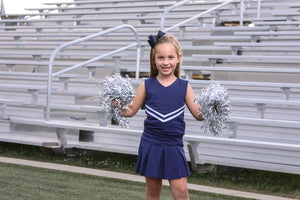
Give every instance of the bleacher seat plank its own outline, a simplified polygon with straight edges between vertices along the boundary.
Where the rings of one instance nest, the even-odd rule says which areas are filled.
[[[245,32],[238,31],[234,32],[235,35],[239,35],[243,36],[247,35],[247,36],[251,35],[249,36],[290,36],[299,35],[299,31],[254,31],[248,32],[250,31]]]
[[[236,42],[215,42],[214,45],[217,46],[223,46],[240,47],[300,47],[300,43],[298,42],[270,42],[258,43]],[[285,50],[286,52],[286,49]]]
[[[208,66],[182,66],[182,68],[181,69],[187,72],[188,71],[214,71],[233,72],[251,72],[270,73],[283,73],[298,74],[300,73],[300,69],[284,68],[285,69],[279,68],[261,68],[255,67],[257,68],[241,67],[226,67]]]
[[[10,121],[7,119],[1,119],[0,117],[0,125],[1,129],[0,130],[0,134],[5,134],[9,133],[11,129],[10,128]]]
[[[210,84],[214,83],[218,83],[225,86],[244,86],[263,87],[268,87],[283,88],[287,87],[288,88],[300,88],[300,84],[298,83],[288,83],[270,82],[259,82],[241,81],[231,81],[213,80],[188,80],[193,84],[198,85],[202,85],[202,87],[208,86]]]
[[[210,60],[212,61],[217,60],[222,60],[222,62],[238,62],[253,63],[257,62],[262,63],[287,63],[298,64],[300,63],[300,59],[299,56],[289,56],[291,55],[285,56],[275,56],[269,55],[271,56],[265,55],[218,55],[198,54],[194,54],[193,57],[203,61]]]
[[[0,119],[4,119],[5,117],[5,110],[7,105],[20,105],[25,103],[25,102],[20,100],[6,99],[0,99]]]
[[[64,11],[69,10],[73,10],[94,9],[98,9],[103,10],[112,8],[117,11],[121,10],[123,8],[132,8],[132,5],[128,4],[118,4],[110,5],[100,4],[90,5],[82,3],[83,5],[71,7],[66,6],[54,7],[44,7],[27,9],[25,10],[32,11],[37,11],[37,10],[43,13],[43,10],[48,10],[46,11],[53,10]],[[136,3],[135,8],[139,9],[142,12],[163,12],[165,7],[173,5],[173,3],[167,2],[161,2],[157,4],[149,3],[137,4]],[[213,6],[220,4],[220,2],[192,2],[189,4],[184,4],[186,5],[184,6],[189,8],[184,8],[178,7],[177,12],[179,10],[194,11],[195,9],[190,10],[189,6],[195,7],[200,6],[196,10],[200,11],[204,11],[208,9]],[[150,6],[150,8],[157,7],[154,9],[149,9]],[[221,8],[223,9],[227,9],[228,11],[228,7],[226,8]],[[149,8],[147,9],[140,9],[142,8]],[[77,4],[76,2],[74,3],[78,5],[81,4]]]
[[[296,25],[295,27],[296,29],[298,24],[299,26],[300,22],[300,21],[272,21],[268,22],[270,21],[263,22],[259,21],[255,21],[254,24],[258,26],[267,26],[265,25],[273,26],[277,26],[282,25],[286,26],[291,25]]]
[[[0,141],[3,142],[13,143],[29,145],[36,146],[44,147],[53,146],[59,146],[59,144],[58,140],[49,138],[40,138],[28,136],[24,137],[24,135],[20,134],[14,134],[8,133],[10,134],[0,134]]]
[[[266,99],[260,98],[262,99],[246,98],[231,98],[231,102],[251,103],[257,104],[256,103],[264,104],[268,104],[278,106],[290,106],[299,107],[300,109],[300,101],[282,100],[270,99]]]

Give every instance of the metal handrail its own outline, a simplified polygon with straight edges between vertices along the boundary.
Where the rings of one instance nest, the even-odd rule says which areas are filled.
[[[0,16],[5,16],[6,14],[5,8],[3,0],[1,0],[0,4],[1,2],[1,9],[0,7],[1,11]]]
[[[161,29],[165,28],[164,27],[164,24],[166,16],[170,11],[189,2],[191,1],[195,1],[193,0],[183,0],[185,1],[181,1],[177,3],[176,3],[173,5],[165,9],[165,10],[161,17]]]
[[[164,30],[164,32],[167,32],[179,27],[202,16],[212,12],[224,6],[233,2],[239,2],[236,0],[229,0],[205,11],[187,19],[183,21],[168,28],[164,29],[164,23],[167,13],[168,13],[173,9],[183,5],[191,1],[192,0],[186,0],[182,1],[173,5],[173,6],[167,8],[162,15],[161,20],[161,30],[165,29]],[[240,10],[240,26],[244,25],[243,24],[245,7],[245,0],[239,0],[240,5],[241,3]],[[261,0],[258,0],[257,17],[259,18],[260,16]]]
[[[105,57],[107,57],[118,53],[133,47],[137,46],[136,68],[136,79],[140,78],[139,77],[140,53],[141,55],[141,44],[138,33],[137,33],[136,29],[132,26],[127,24],[123,24],[123,25],[118,26],[104,31],[92,34],[85,37],[68,42],[62,44],[55,49],[52,53],[49,60],[48,83],[47,94],[46,113],[46,117],[45,115],[46,120],[50,120],[50,106],[51,100],[52,82],[52,78],[80,67],[82,67],[96,61],[98,61]],[[84,42],[97,37],[102,36],[107,34],[125,28],[127,28],[131,30],[134,34],[136,38],[136,42],[126,46],[110,52],[78,64],[72,66],[66,69],[59,71],[55,73],[52,73],[54,59],[58,52],[68,47],[79,43]]]
[[[164,32],[167,32],[179,27],[183,25],[184,24],[189,23],[189,22],[194,20],[204,15],[212,12],[228,4],[237,1],[235,0],[229,0],[216,6],[205,11],[194,16],[187,19],[166,29],[164,29]]]

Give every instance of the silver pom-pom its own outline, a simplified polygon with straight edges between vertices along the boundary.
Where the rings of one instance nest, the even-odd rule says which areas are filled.
[[[230,114],[230,103],[228,91],[218,83],[212,83],[207,87],[202,89],[199,95],[196,96],[195,103],[199,104],[201,108],[199,112],[203,117],[205,121],[204,120],[204,125],[201,127],[203,128],[205,133],[209,132],[215,134],[213,135],[217,135],[222,132],[221,131],[227,127],[227,123],[229,122]]]
[[[120,116],[120,109],[130,104],[134,96],[134,91],[132,85],[131,85],[129,77],[124,78],[119,74],[113,74],[115,75],[108,76],[101,82],[99,84],[100,89],[98,99],[100,103],[100,105],[105,107],[108,111],[112,112],[112,117],[118,122],[121,127],[128,127],[129,123],[127,118],[125,117]]]

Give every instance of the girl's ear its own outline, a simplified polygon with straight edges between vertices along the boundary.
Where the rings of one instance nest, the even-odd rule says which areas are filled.
[[[179,62],[180,62],[182,58],[182,54],[179,54],[179,59],[178,57]]]

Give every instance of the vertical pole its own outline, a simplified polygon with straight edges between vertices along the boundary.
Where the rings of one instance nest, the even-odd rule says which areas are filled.
[[[257,18],[260,18],[261,10],[261,0],[258,0],[257,14]]]
[[[56,47],[54,54],[53,52],[50,58],[48,70],[48,76],[47,89],[47,93],[46,110],[46,114],[45,118],[47,121],[50,120],[50,106],[52,86],[52,71],[54,59],[56,52],[58,51]]]
[[[243,26],[244,16],[245,6],[245,2],[246,1],[242,0],[240,2],[240,26]]]
[[[258,118],[263,119],[264,119],[264,116],[266,105],[265,103],[256,103],[255,105],[257,106],[257,110]]]
[[[66,133],[68,132],[68,129],[62,128],[56,128],[56,132],[60,145],[60,146],[62,153],[66,154],[65,153],[65,148],[67,145]]]
[[[187,144],[189,154],[190,156],[192,170],[195,171],[197,170],[197,164],[199,159],[198,157],[198,153],[197,148],[199,143],[197,142],[192,141],[188,141],[188,146]]]
[[[136,66],[136,75],[135,73],[136,76],[135,77],[137,81],[139,78],[139,73],[140,61],[141,47],[140,42],[139,45],[137,47],[137,51]]]
[[[289,96],[291,92],[291,88],[289,87],[281,87],[282,91],[284,95],[284,100],[289,100]]]
[[[6,14],[3,0],[1,0],[1,10],[0,14],[1,16],[5,16]]]
[[[230,121],[228,124],[228,125],[230,132],[229,138],[236,138],[237,136],[237,131],[239,123],[236,121]]]
[[[0,103],[0,119],[4,119],[5,114],[6,104],[4,103]]]

